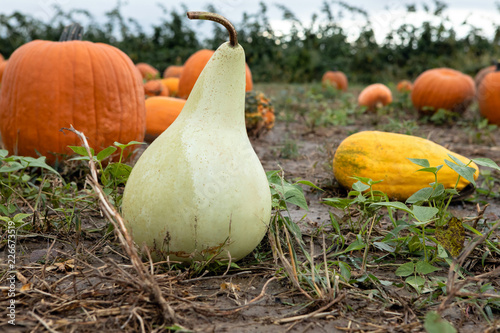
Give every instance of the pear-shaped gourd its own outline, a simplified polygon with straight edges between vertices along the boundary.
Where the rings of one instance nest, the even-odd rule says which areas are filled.
[[[194,12],[189,12],[188,17],[214,20],[212,14],[229,30],[231,41],[223,44],[218,48],[199,77],[181,113],[171,126],[158,137],[144,152],[134,167],[127,182],[123,198],[123,215],[134,240],[140,246],[147,244],[154,260],[174,260],[189,261],[206,259],[216,254],[219,258],[230,257],[234,261],[250,253],[260,242],[266,233],[271,213],[271,196],[266,174],[248,138],[245,125],[245,57],[243,48],[237,43],[235,30],[227,20],[215,14]]]

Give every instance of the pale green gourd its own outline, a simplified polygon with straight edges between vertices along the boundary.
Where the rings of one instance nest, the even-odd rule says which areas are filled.
[[[251,252],[260,242],[267,231],[271,212],[271,194],[264,170],[250,142],[246,131],[244,114],[245,92],[245,57],[243,48],[238,44],[230,26],[231,42],[224,43],[216,51],[199,77],[182,111],[174,123],[147,148],[134,167],[127,183],[123,198],[123,215],[134,240],[140,246],[147,244],[154,260],[176,260],[187,261],[205,259],[216,254],[221,258],[230,256],[232,260],[240,259]],[[190,11],[189,15],[201,15]],[[212,13],[200,13],[205,16]]]

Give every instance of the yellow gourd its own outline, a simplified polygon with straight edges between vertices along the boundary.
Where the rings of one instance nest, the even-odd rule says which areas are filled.
[[[356,181],[352,176],[365,177],[375,181],[380,180],[384,181],[374,185],[372,189],[384,192],[392,199],[405,200],[417,191],[435,181],[433,174],[426,172],[417,172],[421,167],[412,162],[407,158],[427,159],[431,166],[443,165],[442,169],[438,171],[438,182],[442,183],[445,188],[453,188],[457,182],[458,174],[445,164],[445,159],[451,160],[448,154],[455,156],[467,165],[470,159],[450,151],[444,147],[433,142],[422,138],[408,135],[375,131],[362,131],[348,137],[338,146],[333,159],[333,169],[334,175],[340,185],[350,189]],[[462,190],[470,182],[461,177],[456,190]],[[469,166],[476,169],[475,180],[479,174],[479,168],[473,161]]]

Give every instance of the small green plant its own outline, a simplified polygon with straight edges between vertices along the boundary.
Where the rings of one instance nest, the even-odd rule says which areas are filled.
[[[96,155],[94,150],[90,148],[92,159],[99,167],[100,175],[100,179],[103,185],[103,191],[112,199],[115,206],[120,207],[121,205],[122,196],[117,189],[121,185],[125,185],[133,167],[121,162],[125,159],[123,155],[126,148],[131,146],[145,144],[142,142],[132,141],[126,144],[115,142],[113,146],[108,147],[102,150]],[[80,156],[70,159],[73,160],[85,160],[89,162],[90,158],[85,147],[81,146],[69,146],[74,152]],[[104,168],[103,162],[118,150],[120,148],[120,155],[117,162],[110,162]]]

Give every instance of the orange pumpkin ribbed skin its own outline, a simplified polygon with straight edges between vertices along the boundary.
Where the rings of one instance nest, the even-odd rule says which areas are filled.
[[[179,78],[181,75],[184,67],[183,66],[179,66],[171,65],[172,66],[168,66],[163,73],[163,78],[167,78],[172,77]]]
[[[343,91],[347,91],[348,87],[348,81],[347,77],[343,72],[339,71],[326,71],[322,77],[322,83],[324,86],[329,85],[333,86],[337,89]]]
[[[72,126],[86,135],[90,145],[96,152],[111,145],[116,141],[126,143],[133,140],[142,142],[145,132],[145,117],[144,94],[142,81],[130,58],[120,50],[110,45],[85,41],[74,41],[56,42],[36,40],[22,45],[12,54],[4,74],[0,100],[0,130],[3,141],[7,149],[13,154],[38,157],[36,151],[46,156],[49,163],[55,162],[56,157],[51,153],[64,154],[73,154],[68,145],[81,146],[80,139],[73,133],[68,132],[62,133],[59,129]]]
[[[189,57],[184,64],[182,73],[179,79],[178,94],[177,94],[179,98],[187,99],[194,85],[205,66],[211,57],[214,53],[214,50],[203,49],[196,52]],[[253,89],[253,83],[250,69],[246,63],[246,86],[245,91],[249,91]]]
[[[383,84],[379,83],[375,83],[368,86],[364,88],[361,92],[358,97],[358,105],[367,107],[367,111],[373,112],[379,107],[387,105],[392,102],[392,95],[391,91],[388,87]]]
[[[338,183],[349,190],[356,181],[352,176],[371,178],[373,181],[384,180],[377,184],[373,185],[373,189],[386,193],[390,199],[405,200],[418,190],[430,186],[429,184],[435,181],[433,173],[417,172],[421,167],[411,162],[408,158],[428,159],[430,166],[444,165],[437,174],[439,182],[443,184],[445,188],[453,188],[457,182],[458,174],[445,164],[445,159],[450,160],[449,153],[466,164],[471,160],[463,156],[450,151],[444,147],[429,140],[413,136],[401,134],[376,131],[364,131],[353,134],[342,141],[335,153],[333,160],[333,171]],[[470,183],[463,178],[460,178],[457,189],[461,190]],[[468,165],[476,170],[474,176],[475,180],[479,175],[479,167],[474,163]]]
[[[151,142],[171,125],[180,113],[186,102],[186,100],[178,98],[157,96],[159,97],[151,97],[147,99],[145,103],[146,109],[146,141]]]
[[[474,81],[471,77],[456,70],[448,68],[437,68],[430,69],[420,74],[414,82],[411,97],[414,107],[422,113],[434,113],[440,108],[459,113],[463,113],[472,102],[475,95],[475,85]]]
[[[480,112],[483,117],[487,118],[489,122],[493,124],[500,125],[500,64],[497,70],[489,73],[485,75],[480,84],[478,89],[477,96],[478,103]]]
[[[150,65],[146,63],[138,63],[135,65],[141,74],[143,79],[146,80],[151,80],[158,79],[159,77],[159,72],[157,69]]]
[[[398,92],[403,92],[401,93],[407,92],[411,92],[413,88],[413,85],[411,81],[407,80],[403,80],[399,81],[396,88]]]
[[[0,61],[0,84],[1,84],[3,76],[3,74],[7,65],[8,61],[6,60],[2,61]]]

